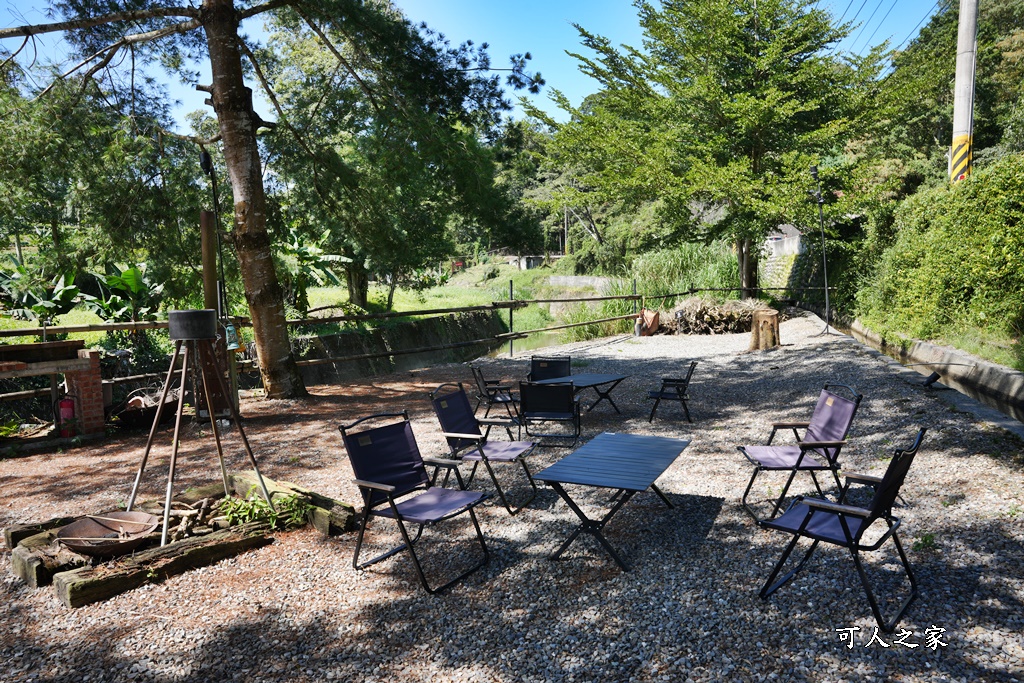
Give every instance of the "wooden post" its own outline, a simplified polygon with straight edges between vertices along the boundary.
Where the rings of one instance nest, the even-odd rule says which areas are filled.
[[[778,311],[771,309],[758,309],[752,313],[751,336],[749,350],[763,350],[780,346],[779,319]]]

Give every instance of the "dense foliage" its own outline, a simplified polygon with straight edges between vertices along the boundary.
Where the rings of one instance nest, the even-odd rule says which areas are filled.
[[[860,292],[859,303],[866,320],[880,328],[922,338],[935,338],[948,330],[978,328],[1019,337],[1024,331],[1024,155],[1013,155],[979,171],[964,182],[919,193],[902,204],[896,214],[896,237],[893,245],[884,252],[873,275]]]

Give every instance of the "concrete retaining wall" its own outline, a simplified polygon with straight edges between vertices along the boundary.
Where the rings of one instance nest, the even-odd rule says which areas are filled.
[[[345,332],[330,335],[298,338],[292,342],[297,360],[352,356],[439,345],[481,339],[507,332],[507,325],[498,312],[471,312],[460,314],[454,314],[395,324],[373,330]],[[415,369],[448,362],[462,362],[476,358],[499,346],[498,341],[488,345],[477,345],[445,350],[383,357],[374,359],[338,362],[302,367],[303,379],[308,385],[329,383]]]
[[[888,340],[866,327],[857,319],[848,325],[850,334],[857,339],[882,351],[923,374],[934,372],[940,375],[941,383],[961,391],[1009,407],[1011,414],[1018,419],[1024,418],[1024,373],[970,356],[956,350],[917,340]]]

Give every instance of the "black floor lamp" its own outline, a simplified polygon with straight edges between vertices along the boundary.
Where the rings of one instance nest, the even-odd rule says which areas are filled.
[[[817,185],[817,189],[815,195],[817,201],[819,212],[819,220],[821,236],[823,270],[824,280],[825,304],[825,328],[816,336],[832,334],[829,328],[830,312],[830,304],[828,280],[827,269],[826,246],[824,229],[823,208],[824,200],[817,166],[813,164],[810,168],[810,172]]]

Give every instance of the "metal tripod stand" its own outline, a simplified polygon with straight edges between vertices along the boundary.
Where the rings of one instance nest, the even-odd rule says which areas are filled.
[[[215,380],[222,396],[228,394],[214,349],[216,334],[216,313],[210,309],[189,311],[171,311],[170,316],[170,336],[175,342],[175,350],[168,370],[143,456],[126,509],[131,511],[136,499],[140,483],[162,415],[175,372],[176,358],[181,354],[180,384],[164,508],[161,545],[166,545],[184,403],[186,382],[191,369],[194,386],[201,384],[217,449],[226,497],[231,495],[230,487],[217,420],[211,402],[211,382]],[[254,455],[243,429],[234,401],[226,401],[232,418],[266,500],[273,508],[270,494],[258,469]]]

